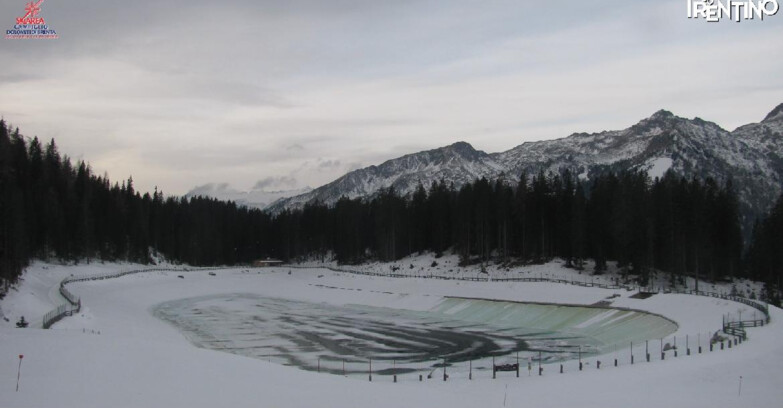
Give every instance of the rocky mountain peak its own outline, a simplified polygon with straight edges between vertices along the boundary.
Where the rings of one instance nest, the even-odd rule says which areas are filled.
[[[781,103],[768,114],[762,122],[783,121],[783,103]]]
[[[476,150],[473,146],[466,142],[461,141],[442,148],[442,151],[450,155],[457,156],[467,159],[472,160],[477,158],[482,152]]]
[[[654,113],[649,119],[654,120],[663,120],[675,117],[673,113],[667,110],[661,109]]]

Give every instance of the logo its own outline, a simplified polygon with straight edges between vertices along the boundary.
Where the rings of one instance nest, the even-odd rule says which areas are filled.
[[[6,31],[5,39],[57,39],[58,36],[55,30],[50,28],[46,23],[44,18],[40,16],[41,5],[45,0],[38,0],[37,2],[31,1],[25,5],[25,14],[21,17],[17,17],[14,25],[12,29]]]
[[[732,20],[738,23],[744,20],[751,20],[755,19],[764,20],[765,16],[775,16],[779,10],[779,5],[778,0],[687,0],[687,15],[689,19],[703,19],[709,22],[718,22],[724,19]]]

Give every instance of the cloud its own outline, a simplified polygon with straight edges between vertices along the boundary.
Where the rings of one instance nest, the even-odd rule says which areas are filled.
[[[293,143],[293,144],[286,146],[285,149],[289,151],[303,151],[304,149],[304,148],[301,144],[297,143]]]
[[[257,190],[265,191],[293,189],[297,186],[297,182],[296,178],[289,176],[282,176],[278,177],[268,177],[263,179],[256,182],[252,189]]]
[[[360,169],[364,167],[363,163],[359,162],[351,162],[353,163],[348,163],[346,168],[346,172],[349,172]]]
[[[342,165],[341,164],[340,160],[325,160],[319,159],[317,166],[319,170],[330,170],[338,168]]]
[[[194,187],[187,194],[187,196],[212,196],[219,193],[229,191],[234,191],[230,187],[228,183],[207,183],[202,185]]]
[[[158,187],[176,195],[195,185],[207,191],[230,188],[207,180],[230,180],[235,187],[285,188],[293,184],[319,186],[355,169],[419,150],[435,148],[463,140],[488,153],[505,150],[527,141],[564,137],[573,132],[623,128],[663,107],[683,116],[700,116],[729,128],[760,119],[781,101],[783,58],[778,46],[782,18],[745,23],[707,24],[687,19],[679,1],[633,2],[610,0],[559,3],[528,0],[492,0],[480,4],[469,0],[403,0],[392,2],[354,0],[294,0],[172,1],[96,2],[75,0],[44,3],[42,14],[61,37],[53,41],[3,41],[0,60],[7,61],[0,76],[0,114],[27,134],[56,139],[62,153],[88,160],[99,174],[105,171],[116,181],[133,174],[138,189]],[[23,9],[23,3],[0,2],[0,24],[9,24]]]

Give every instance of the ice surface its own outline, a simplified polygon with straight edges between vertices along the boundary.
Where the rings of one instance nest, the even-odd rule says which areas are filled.
[[[265,297],[251,294],[228,294],[181,299],[162,303],[154,308],[154,314],[178,327],[195,344],[201,347],[243,355],[308,369],[343,374],[364,373],[369,360],[393,362],[393,368],[384,370],[380,374],[393,374],[434,369],[445,359],[448,364],[493,357],[502,358],[542,359],[547,362],[562,361],[595,354],[620,344],[652,338],[666,337],[676,330],[677,324],[653,314],[602,308],[533,304],[457,298],[446,298],[430,311],[417,311],[360,305],[339,306]],[[348,363],[346,370],[342,365],[328,362]],[[617,318],[603,321],[619,313]]]

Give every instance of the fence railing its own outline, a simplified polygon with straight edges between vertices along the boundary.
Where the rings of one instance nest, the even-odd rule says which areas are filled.
[[[452,359],[447,356],[415,362],[365,356],[342,357],[338,356],[320,357],[308,357],[285,355],[255,356],[253,357],[286,366],[295,366],[305,370],[344,376],[349,378],[373,381],[398,382],[445,381],[454,379],[485,380],[504,378],[573,374],[585,371],[604,370],[633,365],[662,363],[668,360],[686,359],[692,356],[724,352],[740,346],[747,340],[739,336],[728,338],[711,332],[688,336],[672,336],[653,340],[620,344],[605,347],[600,353],[582,353],[563,359],[559,356],[554,357],[548,353],[523,352],[500,355]]]
[[[66,285],[77,282],[91,281],[118,278],[123,276],[145,272],[165,271],[184,272],[190,272],[226,269],[233,269],[235,268],[215,267],[208,267],[206,268],[148,268],[136,269],[128,271],[114,272],[84,276],[72,276],[64,278],[59,285],[59,293],[65,298],[67,302],[45,314],[42,320],[42,327],[47,330],[58,321],[67,316],[77,313],[81,310],[81,299],[66,288]]]
[[[747,334],[744,328],[751,327],[763,327],[768,321],[768,319],[743,320],[735,321],[726,321],[724,318],[723,327],[723,332],[730,335],[739,337],[743,339],[743,340],[747,339]]]
[[[65,287],[68,278],[67,278],[60,282],[59,289],[60,294],[65,298],[67,302],[59,306],[55,309],[45,314],[42,320],[42,326],[44,329],[48,329],[55,323],[64,317],[77,313],[81,310],[81,302],[80,298],[76,296]]]

